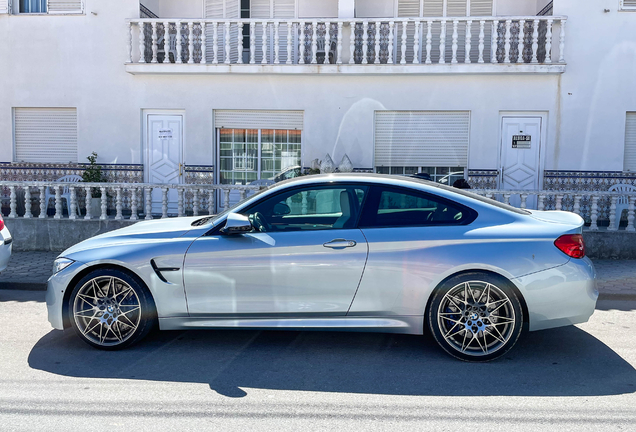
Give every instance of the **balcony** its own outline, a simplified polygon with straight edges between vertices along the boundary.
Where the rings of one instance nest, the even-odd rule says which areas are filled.
[[[496,17],[390,18],[355,20],[330,19],[316,20],[291,19],[286,20],[229,19],[225,20],[198,19],[192,20],[158,19],[133,19],[128,22],[128,57],[125,70],[132,74],[245,74],[256,73],[279,74],[449,74],[547,73],[556,74],[565,72],[565,25],[567,18],[558,16]]]

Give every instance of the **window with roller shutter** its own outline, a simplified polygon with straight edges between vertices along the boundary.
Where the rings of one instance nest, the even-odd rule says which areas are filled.
[[[375,162],[376,170],[382,171],[382,167],[451,167],[466,167],[468,159],[470,112],[466,111],[375,111]]]
[[[77,162],[77,108],[14,108],[14,162],[62,163]]]
[[[636,11],[636,0],[620,0],[619,9],[625,11]]]
[[[14,13],[25,14],[84,14],[84,0],[14,0],[13,2],[10,0],[0,0],[0,13],[9,13],[12,9]]]

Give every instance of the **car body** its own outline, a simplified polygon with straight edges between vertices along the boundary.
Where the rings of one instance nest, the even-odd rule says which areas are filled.
[[[585,322],[593,314],[597,297],[594,267],[579,245],[583,220],[573,213],[557,211],[523,211],[468,192],[424,180],[376,174],[333,174],[307,176],[275,184],[214,217],[186,217],[149,221],[87,239],[62,253],[56,264],[56,273],[48,280],[47,301],[49,320],[56,330],[75,326],[81,336],[92,326],[110,326],[115,318],[103,319],[104,309],[128,316],[150,310],[161,329],[228,328],[352,330],[421,334],[427,329],[461,331],[448,337],[462,348],[441,346],[454,356],[467,360],[490,360],[510,349],[524,325],[531,331]],[[124,338],[114,332],[107,344],[100,336],[86,341],[99,348],[119,348]],[[478,350],[479,340],[464,349],[465,339],[479,337],[493,341],[493,349]],[[559,243],[565,239],[578,254],[576,258]],[[123,295],[131,297],[124,310],[116,306]],[[498,325],[507,330],[506,337],[495,334]],[[132,328],[135,323],[121,324]]]
[[[6,226],[3,219],[2,215],[0,215],[0,272],[4,271],[8,265],[11,256],[12,250],[12,244],[13,240],[8,228]]]

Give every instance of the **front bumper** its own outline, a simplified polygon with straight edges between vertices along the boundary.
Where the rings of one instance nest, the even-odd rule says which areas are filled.
[[[525,299],[529,312],[529,330],[533,331],[587,322],[595,309],[598,293],[596,283],[596,272],[590,259],[585,257],[581,259],[570,259],[566,264],[550,269],[515,279]]]
[[[48,279],[47,283],[46,302],[48,314],[48,320],[54,329],[64,330],[64,296],[67,288],[72,289],[70,283],[77,273],[83,270],[86,267],[84,263],[74,262],[61,271],[53,275]]]

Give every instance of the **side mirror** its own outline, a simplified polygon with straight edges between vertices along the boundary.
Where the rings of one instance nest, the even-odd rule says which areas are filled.
[[[287,204],[281,203],[277,203],[274,207],[273,211],[273,215],[279,216],[284,215],[290,214],[291,210]]]
[[[238,234],[251,231],[252,229],[252,225],[247,216],[235,213],[229,213],[227,217],[225,226],[220,230],[222,233],[229,234]]]

